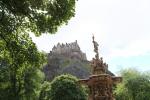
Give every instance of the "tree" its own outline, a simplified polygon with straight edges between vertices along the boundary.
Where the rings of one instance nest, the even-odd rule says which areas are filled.
[[[149,100],[150,96],[150,74],[141,73],[136,70],[132,69],[128,69],[130,70],[123,70],[121,73],[123,78],[123,82],[117,86],[117,89],[115,91],[117,100],[121,100],[119,99],[124,100]]]
[[[52,81],[51,85],[50,94],[50,99],[53,100],[61,100],[59,99],[64,100],[87,100],[87,96],[85,91],[85,87],[84,89],[78,82],[78,79],[76,77],[69,75],[62,75],[57,77]]]
[[[11,97],[11,99],[12,100],[19,100],[21,96],[22,87],[24,83],[24,79],[25,73],[23,73],[32,68],[37,69],[35,68],[40,68],[41,64],[43,64],[44,60],[45,59],[43,54],[39,53],[35,45],[32,41],[28,36],[29,35],[23,34],[19,34],[21,35],[15,38],[12,37],[10,40],[6,39],[11,37],[15,35],[13,34],[9,37],[5,37],[6,40],[4,41],[2,40],[0,41],[2,45],[1,44],[0,57],[0,71],[3,73],[0,73],[3,77],[2,78],[1,84],[3,84],[7,83],[8,85],[4,87],[5,86],[2,86],[2,90],[4,90],[6,89],[8,93],[4,95],[6,95],[6,97]],[[4,100],[9,100],[10,98],[8,98]],[[2,98],[4,96],[3,94]]]
[[[39,100],[49,100],[50,98],[50,90],[51,86],[50,82],[45,81],[42,85],[42,88],[40,93]]]
[[[26,74],[25,72],[29,71],[29,69],[36,69],[41,67],[45,60],[44,55],[37,50],[36,46],[33,42],[29,35],[29,32],[33,32],[36,35],[40,35],[43,33],[54,33],[57,31],[58,27],[65,23],[67,23],[70,18],[74,16],[75,8],[75,0],[0,0],[0,73],[0,99],[5,100],[21,100],[24,95],[22,91],[26,90],[25,89],[24,85],[25,81],[24,79]],[[31,85],[31,86],[36,83],[32,82],[30,82],[34,84],[28,84]],[[28,75],[32,75],[31,73]]]
[[[75,0],[34,0],[1,0],[0,3],[0,27],[1,33],[6,34],[6,33],[10,34],[10,32],[16,32],[17,29],[21,29],[23,31],[27,30],[36,33],[36,35],[40,35],[42,33],[47,33],[45,32],[54,33],[57,31],[58,27],[65,23],[67,23],[70,18],[74,16],[75,8]]]
[[[23,100],[37,100],[39,99],[39,95],[41,91],[42,86],[44,79],[44,73],[40,72],[42,71],[37,68],[31,67],[33,68],[31,68],[25,71],[27,72],[24,73],[25,77],[24,75],[24,81],[21,93],[23,94],[21,95]]]

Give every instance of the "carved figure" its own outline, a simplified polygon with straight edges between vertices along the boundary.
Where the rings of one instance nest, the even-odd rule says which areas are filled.
[[[95,58],[98,59],[99,59],[98,47],[99,45],[98,44],[94,39],[94,34],[92,38],[93,38],[94,50],[95,54],[96,52]]]
[[[92,71],[92,75],[87,79],[82,79],[81,78],[80,83],[88,85],[88,86],[90,89],[89,100],[114,100],[113,94],[112,92],[112,88],[113,84],[115,84],[119,82],[121,82],[122,78],[120,77],[118,77],[112,76],[106,73],[106,70],[108,70],[108,64],[107,64],[103,62],[103,58],[102,57],[99,59],[98,47],[98,43],[94,40],[94,36],[91,38],[93,38],[94,52],[96,53],[95,57],[91,62]]]

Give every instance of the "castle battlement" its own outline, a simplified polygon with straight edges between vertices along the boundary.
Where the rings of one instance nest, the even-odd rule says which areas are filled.
[[[54,45],[53,49],[52,47],[52,51],[50,51],[49,56],[58,55],[63,55],[63,56],[77,59],[82,60],[87,60],[86,55],[86,54],[81,51],[79,46],[77,40],[75,42],[63,44],[64,43],[60,44],[62,43],[58,43],[57,45]]]

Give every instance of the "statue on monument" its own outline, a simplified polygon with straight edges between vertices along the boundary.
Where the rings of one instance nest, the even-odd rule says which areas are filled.
[[[92,38],[93,38],[94,50],[95,54],[96,52],[95,58],[98,59],[99,59],[98,47],[99,45],[98,44],[94,39],[94,34]]]
[[[121,77],[111,76],[111,75],[106,73],[106,70],[108,70],[108,64],[107,64],[103,62],[103,57],[99,58],[98,47],[98,43],[94,40],[94,36],[91,38],[93,39],[94,51],[96,53],[95,57],[91,62],[92,71],[92,75],[90,76],[88,76],[90,77],[86,79],[82,79],[81,78],[80,83],[87,85],[90,91],[89,94],[88,100],[115,100],[113,96],[113,90],[112,92],[113,86],[113,85],[118,83],[122,81],[122,78]]]

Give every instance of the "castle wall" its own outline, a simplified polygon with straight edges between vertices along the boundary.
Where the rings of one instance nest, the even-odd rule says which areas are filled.
[[[63,44],[58,43],[57,45],[52,48],[52,51],[49,51],[52,53],[49,55],[62,55],[72,58],[76,58],[82,60],[87,60],[86,55],[86,54],[81,51],[79,46],[76,40],[75,42]]]

